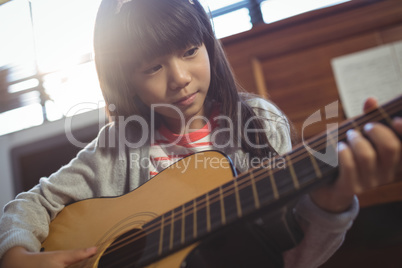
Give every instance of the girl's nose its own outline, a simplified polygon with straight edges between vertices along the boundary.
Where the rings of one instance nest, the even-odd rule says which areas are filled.
[[[186,87],[191,81],[192,79],[191,75],[185,63],[179,61],[175,61],[171,66],[170,71],[169,88],[173,90],[179,90]]]

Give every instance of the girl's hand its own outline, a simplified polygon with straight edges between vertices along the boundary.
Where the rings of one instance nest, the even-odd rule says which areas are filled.
[[[1,264],[1,268],[28,268],[32,267],[45,268],[63,268],[76,263],[92,256],[97,252],[95,247],[85,249],[73,250],[59,251],[38,253],[34,253],[28,252],[25,248],[21,247],[14,247],[7,251],[3,257]]]
[[[347,133],[347,143],[340,142],[338,146],[339,166],[339,177],[335,182],[317,189],[311,192],[310,196],[314,203],[324,210],[329,212],[338,213],[345,211],[350,207],[353,201],[354,195],[359,194],[376,187],[394,181],[396,177],[402,175],[402,164],[401,141],[391,129],[379,123],[370,123],[364,126],[364,134],[369,138],[367,139],[360,133],[356,131],[351,131]],[[397,118],[393,120],[393,127],[399,135],[402,135],[402,118]],[[376,100],[370,98],[365,102],[364,109],[366,112],[377,106]]]

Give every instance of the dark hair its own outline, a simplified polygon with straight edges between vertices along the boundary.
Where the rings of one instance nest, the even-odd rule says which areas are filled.
[[[204,43],[208,52],[211,68],[211,80],[206,100],[219,102],[221,114],[233,119],[238,118],[238,103],[241,103],[242,122],[233,121],[233,126],[236,130],[238,125],[256,114],[246,102],[247,97],[243,97],[238,93],[244,91],[236,82],[220,42],[216,39],[209,17],[200,3],[196,0],[132,0],[120,5],[121,0],[103,0],[100,6],[96,20],[94,41],[95,61],[102,92],[107,104],[114,104],[116,108],[108,113],[110,117],[122,116],[127,117],[135,114],[146,116],[146,106],[138,99],[132,100],[129,93],[133,89],[128,80],[129,72],[135,64],[154,57],[166,55],[172,52],[184,49],[192,45],[200,45]],[[242,131],[239,137],[234,138],[241,141],[242,149],[254,156],[262,157],[275,152],[264,132],[249,133],[248,140],[254,144],[265,145],[263,149],[254,149],[246,140]],[[252,120],[250,127],[254,129],[262,129],[264,125],[262,120]]]

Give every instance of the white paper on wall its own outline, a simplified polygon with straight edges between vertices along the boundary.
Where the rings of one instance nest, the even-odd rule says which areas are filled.
[[[347,55],[335,58],[331,62],[335,77],[340,97],[345,113],[348,118],[361,114],[363,108],[364,100],[369,97],[376,97],[380,105],[402,94],[402,42],[398,42],[389,44]]]

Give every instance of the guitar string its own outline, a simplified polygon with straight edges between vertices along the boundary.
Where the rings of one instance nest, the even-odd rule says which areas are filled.
[[[211,195],[210,196],[210,200],[211,198],[212,197],[217,196],[215,195],[217,194],[213,194]],[[164,218],[169,220],[169,217],[166,217]],[[237,177],[242,177],[240,175]],[[302,152],[303,154],[306,152]],[[291,159],[293,160],[296,158]],[[371,118],[370,120],[372,120]],[[191,208],[190,206],[189,208]],[[157,221],[156,223],[158,223]],[[180,213],[181,215],[181,212]]]
[[[185,212],[185,213],[184,217],[193,213],[194,209],[189,206]],[[197,209],[194,211],[198,211],[201,209],[205,208],[205,204],[200,203],[204,200],[200,200],[200,201],[199,205],[197,202]],[[152,229],[155,225],[159,223],[160,222],[156,222],[155,221],[154,226],[150,226],[149,225],[148,230],[144,229],[141,230],[144,231],[149,231],[153,232],[159,229]],[[181,211],[180,213],[175,215],[175,219],[174,222],[181,219],[182,219],[183,216]],[[213,198],[213,195],[210,195],[210,201],[209,199],[210,204],[211,204],[215,202],[220,201],[220,198],[217,200]],[[239,190],[244,189],[244,188],[249,186],[250,184],[243,183],[241,186],[239,182]],[[349,129],[348,125],[352,124],[354,122],[350,122],[348,121],[339,129],[347,127]],[[168,216],[165,219],[166,224],[164,225],[168,225],[171,224],[171,220]],[[233,191],[226,191],[224,198],[225,197],[233,194]],[[242,179],[250,179],[244,176],[239,175],[238,179],[239,181]],[[299,160],[295,158],[301,158],[298,156],[304,156],[300,154],[290,160]],[[138,240],[138,238],[142,238],[141,237],[137,237],[137,238],[131,240],[131,242]],[[375,113],[371,114],[376,116],[374,117],[380,117]],[[372,119],[368,119],[367,122],[374,120],[373,119],[372,117]],[[344,133],[338,136],[344,136]],[[278,171],[276,170],[272,172],[275,173]],[[228,188],[233,187],[231,184]],[[360,119],[366,119],[364,118],[357,118]],[[380,118],[384,118],[381,115]],[[300,153],[304,154],[304,151]],[[119,246],[124,246],[125,244],[121,245]],[[259,176],[264,174],[259,174],[261,175],[256,175]],[[293,161],[289,161],[287,162],[291,162]],[[317,141],[319,140],[318,138]]]
[[[182,214],[181,212],[178,217],[177,215],[176,217],[178,218],[182,217],[181,213]],[[241,188],[247,187],[247,186],[248,185],[244,186]],[[165,225],[170,224],[170,222],[169,222]],[[232,194],[228,192],[227,192],[227,194]],[[209,200],[213,202],[215,201],[213,200]],[[191,207],[190,209],[190,214],[191,212]],[[200,207],[200,205],[196,206],[199,207]],[[346,126],[345,124],[344,128]],[[372,120],[371,118],[370,120]],[[188,216],[188,213],[187,214]]]
[[[183,216],[181,215],[176,217],[178,217],[178,218]],[[243,186],[242,188],[243,188],[247,186]],[[170,222],[166,223],[169,224],[170,224]],[[344,128],[346,126],[345,124]],[[211,200],[212,202],[214,201],[212,200]],[[201,206],[196,206],[199,207]],[[230,194],[230,193],[229,192],[229,194]],[[181,214],[181,213],[180,212],[180,214]]]

